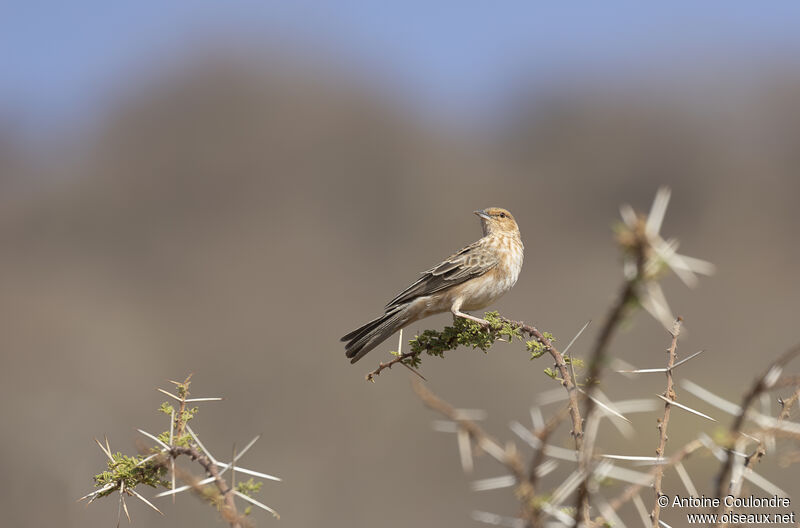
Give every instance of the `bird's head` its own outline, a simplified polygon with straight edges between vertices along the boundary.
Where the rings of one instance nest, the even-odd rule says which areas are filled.
[[[480,218],[484,235],[501,234],[514,235],[519,236],[519,229],[515,220],[511,213],[506,209],[494,207],[490,207],[482,210],[474,211],[474,213]]]

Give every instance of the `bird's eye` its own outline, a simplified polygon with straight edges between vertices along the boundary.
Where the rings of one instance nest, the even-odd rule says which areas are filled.
[[[499,216],[501,218],[506,218],[506,214],[504,213],[500,213]]]

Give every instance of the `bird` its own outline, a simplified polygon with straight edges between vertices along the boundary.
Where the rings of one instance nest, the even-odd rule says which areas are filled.
[[[486,328],[490,324],[485,320],[464,312],[483,309],[492,303],[514,286],[520,273],[523,261],[524,248],[517,222],[508,210],[496,207],[473,211],[480,219],[483,237],[458,251],[435,266],[422,273],[420,278],[396,296],[386,305],[384,314],[343,336],[340,341],[345,342],[346,357],[355,363],[397,331],[414,322],[432,315],[449,311],[455,316],[479,323]]]

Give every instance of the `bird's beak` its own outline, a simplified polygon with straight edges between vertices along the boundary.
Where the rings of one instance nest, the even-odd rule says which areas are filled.
[[[491,217],[484,211],[486,210],[478,210],[474,211],[474,214],[485,220],[491,220]]]

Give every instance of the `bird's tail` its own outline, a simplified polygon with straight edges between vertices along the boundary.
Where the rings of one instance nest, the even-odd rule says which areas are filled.
[[[410,315],[407,303],[396,307],[382,316],[371,321],[342,337],[341,341],[347,342],[345,348],[347,357],[354,363],[389,337],[410,322]]]

